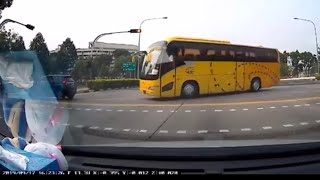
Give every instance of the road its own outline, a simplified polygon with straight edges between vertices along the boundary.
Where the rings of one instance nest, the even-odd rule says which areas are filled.
[[[113,90],[81,94],[77,94],[73,101],[64,101],[60,103],[61,108],[69,112],[69,121],[64,140],[64,144],[103,144],[111,142],[161,141],[200,140],[219,140],[280,138],[287,139],[319,139],[320,117],[320,84],[313,85],[285,86],[269,88],[256,93],[251,92],[209,96],[192,99],[169,99],[161,100],[148,97],[140,94],[138,89],[129,89]]]

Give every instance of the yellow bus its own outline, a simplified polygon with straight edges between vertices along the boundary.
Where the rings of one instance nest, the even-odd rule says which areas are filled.
[[[153,44],[149,47],[142,66],[140,78],[140,92],[147,95],[158,97],[193,97],[199,95],[215,94],[222,93],[248,91],[258,91],[262,88],[265,88],[277,85],[280,80],[280,63],[279,51],[276,49],[232,44],[227,41],[221,41],[179,37],[172,37],[164,41],[160,41]]]

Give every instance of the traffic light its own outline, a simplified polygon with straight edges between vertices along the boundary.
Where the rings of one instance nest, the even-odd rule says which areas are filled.
[[[141,33],[141,29],[132,29],[128,32],[133,33]]]

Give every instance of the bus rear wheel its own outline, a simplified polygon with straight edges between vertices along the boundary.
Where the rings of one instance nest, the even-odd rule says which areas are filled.
[[[254,78],[251,83],[251,91],[256,92],[260,90],[261,88],[261,82],[260,78]]]
[[[199,93],[199,88],[197,83],[192,81],[187,81],[189,82],[185,82],[182,89],[182,97],[188,98],[192,98],[197,96]]]

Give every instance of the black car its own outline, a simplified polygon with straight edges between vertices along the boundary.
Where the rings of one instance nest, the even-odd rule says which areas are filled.
[[[60,99],[65,99],[72,100],[74,97],[77,91],[76,83],[70,75],[49,75],[42,79],[43,80],[48,80],[49,84],[50,83],[52,90],[57,98]]]

